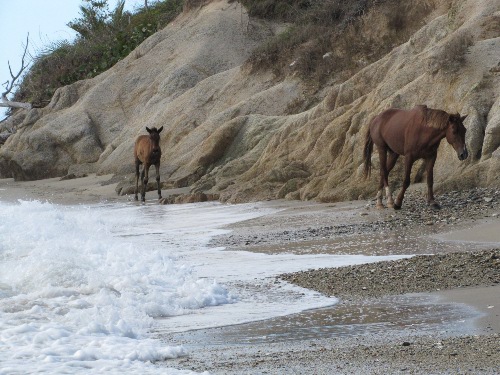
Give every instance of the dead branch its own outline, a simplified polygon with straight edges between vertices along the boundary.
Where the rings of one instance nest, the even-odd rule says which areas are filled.
[[[13,74],[10,62],[8,62],[9,71],[11,76],[11,80],[5,82],[4,86],[6,91],[1,94],[1,98],[0,107],[22,108],[27,109],[31,109],[32,107],[31,103],[27,103],[11,101],[6,97],[12,90],[15,84],[16,80],[20,77],[23,72],[28,66],[29,64],[25,65],[25,58],[27,53],[29,41],[29,34],[28,34],[26,43],[24,51],[22,58],[21,67],[19,71],[16,75]]]

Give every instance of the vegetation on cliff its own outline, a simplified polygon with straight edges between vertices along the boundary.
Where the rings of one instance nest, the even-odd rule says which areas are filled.
[[[44,106],[49,102],[56,89],[83,79],[91,78],[108,69],[126,56],[148,37],[162,28],[177,16],[182,10],[183,0],[163,0],[141,7],[132,13],[124,10],[125,0],[119,0],[115,9],[110,11],[107,0],[85,0],[80,7],[80,17],[68,23],[69,27],[77,32],[78,36],[73,42],[65,41],[57,42],[43,50],[34,59],[33,64],[15,94],[14,100],[21,102],[31,102],[38,106]]]
[[[332,75],[343,73],[341,78],[345,78],[384,55],[393,48],[407,39],[419,24],[418,20],[433,8],[427,0],[411,6],[396,0],[385,1],[367,0],[336,1],[332,0],[240,0],[251,17],[289,23],[287,30],[275,36],[254,51],[248,62],[254,70],[272,69],[274,73],[281,77],[290,74],[297,74],[319,87]],[[57,42],[40,52],[15,94],[14,101],[30,102],[37,106],[44,106],[49,102],[56,89],[83,79],[91,78],[108,69],[125,57],[148,37],[162,28],[177,16],[184,9],[191,9],[202,5],[207,1],[197,0],[160,0],[139,8],[132,13],[124,10],[125,0],[120,0],[114,10],[110,10],[107,0],[84,0],[80,8],[80,17],[67,24],[79,34],[73,42],[63,41]],[[380,22],[382,16],[383,29],[373,23]],[[373,33],[373,28],[381,29],[380,34]]]
[[[405,42],[421,25],[421,20],[435,8],[434,2],[423,1],[416,4],[392,0],[383,1],[373,0],[353,0],[347,1],[325,0],[314,1],[302,0],[240,0],[248,9],[250,16],[279,20],[289,22],[291,26],[284,32],[271,39],[255,51],[248,61],[254,70],[271,69],[279,76],[290,74],[296,74],[319,87],[332,76],[336,76],[340,79],[345,79],[369,64],[379,59],[395,47]]]

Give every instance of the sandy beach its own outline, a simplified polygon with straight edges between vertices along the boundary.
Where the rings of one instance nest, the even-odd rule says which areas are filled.
[[[376,210],[372,201],[324,203],[289,201],[270,201],[265,204],[276,209],[276,213],[229,226],[230,233],[214,238],[211,245],[236,250],[266,253],[323,254],[417,255],[396,261],[285,274],[278,279],[340,298],[339,304],[332,307],[254,323],[173,334],[161,334],[163,340],[196,349],[187,357],[170,360],[157,365],[221,374],[296,374],[409,373],[413,374],[446,373],[474,373],[497,374],[500,370],[500,189],[490,188],[445,193],[437,196],[443,208],[437,212],[427,208],[417,186],[408,193],[402,211]],[[34,199],[61,204],[80,204],[132,201],[133,197],[116,195],[115,186],[120,181],[110,176],[90,176],[68,180],[52,179],[16,183],[11,179],[0,180],[0,200],[9,201]],[[164,196],[180,191],[163,191]]]

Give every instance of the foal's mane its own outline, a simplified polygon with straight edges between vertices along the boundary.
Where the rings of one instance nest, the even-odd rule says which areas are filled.
[[[429,108],[425,106],[423,109],[425,118],[425,122],[427,126],[440,130],[447,128],[449,117],[450,115],[446,112],[442,110],[438,110]]]

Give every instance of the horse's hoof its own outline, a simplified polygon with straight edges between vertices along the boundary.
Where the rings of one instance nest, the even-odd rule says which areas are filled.
[[[393,207],[395,211],[396,210],[400,210],[402,206],[395,203]]]
[[[395,206],[395,204],[393,203],[387,203],[387,207],[390,208],[394,208]]]
[[[436,210],[440,210],[441,208],[441,207],[438,203],[434,202],[430,203],[429,204],[430,208]]]
[[[385,209],[385,206],[382,204],[377,204],[376,207],[376,209]]]

